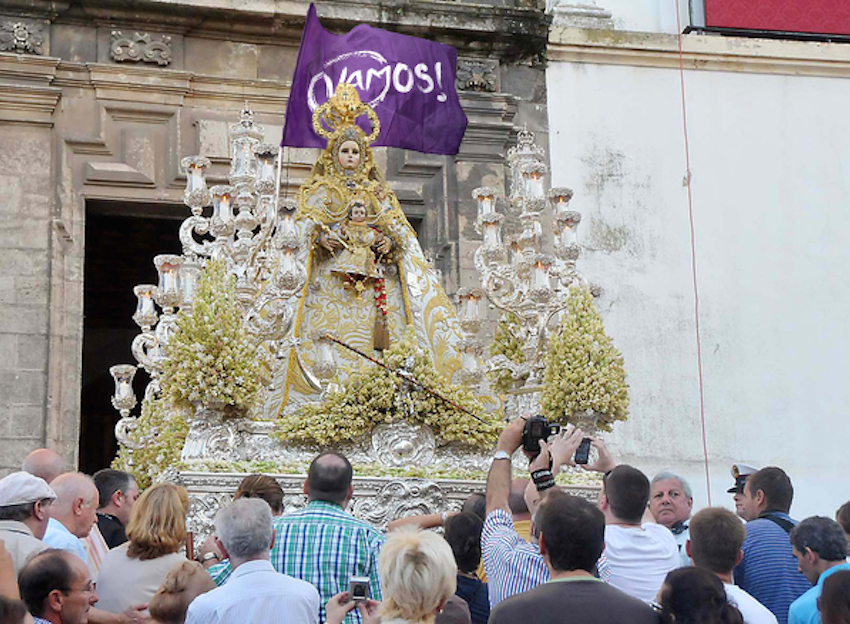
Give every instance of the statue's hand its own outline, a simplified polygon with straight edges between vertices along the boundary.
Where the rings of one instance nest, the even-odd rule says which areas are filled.
[[[379,233],[377,238],[373,246],[376,251],[381,254],[387,254],[392,248],[392,240],[384,234]]]
[[[342,242],[336,234],[331,232],[321,232],[318,238],[318,243],[330,252],[334,252],[343,246]]]

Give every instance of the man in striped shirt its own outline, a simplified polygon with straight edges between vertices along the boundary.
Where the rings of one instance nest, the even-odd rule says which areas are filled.
[[[487,483],[487,512],[481,539],[483,560],[488,582],[488,593],[491,607],[510,597],[527,591],[549,580],[549,571],[537,544],[524,541],[516,531],[508,504],[511,482],[511,456],[520,447],[525,420],[519,418],[505,427],[499,439]],[[539,465],[547,465],[550,452],[552,457],[552,472],[556,473],[561,466],[571,462],[573,454],[583,438],[581,431],[573,429],[565,429],[553,442],[551,447],[541,440],[541,453],[529,469],[534,470]],[[597,571],[600,578],[607,581],[609,574],[604,553],[597,564]],[[531,501],[530,508],[534,509],[536,501]]]
[[[353,469],[346,457],[338,453],[328,451],[317,456],[311,464],[304,487],[308,500],[306,508],[279,517],[274,520],[275,540],[270,553],[271,563],[275,570],[311,583],[319,591],[321,608],[320,618],[323,623],[326,618],[324,606],[334,595],[348,590],[351,576],[369,576],[371,598],[380,601],[382,597],[377,568],[377,559],[385,537],[378,529],[344,511],[353,493],[352,479]],[[229,562],[225,561],[207,570],[217,585],[221,585],[233,574]],[[345,620],[350,624],[360,624],[361,616],[359,610],[352,610]]]
[[[747,520],[745,540],[742,547],[744,555],[742,561],[734,570],[734,580],[737,585],[769,609],[776,617],[780,624],[787,624],[790,604],[810,588],[810,584],[798,568],[798,563],[793,554],[789,533],[798,523],[788,515],[793,498],[793,487],[786,473],[778,467],[766,467],[747,477],[742,498],[742,517]]]

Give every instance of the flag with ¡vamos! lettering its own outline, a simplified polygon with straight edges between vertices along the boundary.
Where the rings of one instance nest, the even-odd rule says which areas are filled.
[[[338,83],[344,81],[355,86],[363,102],[373,106],[381,122],[380,136],[372,145],[399,147],[426,153],[457,154],[467,123],[455,89],[456,50],[450,46],[361,24],[344,35],[329,34],[320,24],[315,7],[311,3],[307,16],[288,102],[281,146],[325,148],[326,140],[315,133],[312,123],[312,112],[332,96]],[[359,122],[368,135],[370,129],[365,116]]]

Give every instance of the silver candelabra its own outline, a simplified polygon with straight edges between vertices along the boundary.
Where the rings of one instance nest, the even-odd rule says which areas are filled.
[[[532,131],[523,130],[518,133],[517,145],[508,151],[510,193],[507,199],[513,213],[519,215],[521,230],[505,241],[502,232],[505,215],[497,211],[497,191],[490,187],[479,187],[472,192],[479,208],[475,227],[484,240],[474,253],[474,264],[481,277],[481,288],[463,288],[458,291],[460,324],[468,336],[463,346],[461,378],[465,383],[477,383],[485,372],[508,372],[513,383],[506,404],[506,413],[510,420],[523,413],[538,413],[540,392],[546,357],[548,337],[554,319],[566,308],[570,285],[586,282],[575,267],[581,251],[577,241],[577,230],[582,215],[568,207],[574,192],[568,188],[550,188],[547,193],[544,181],[548,172],[542,148],[535,144]],[[487,357],[482,368],[480,357],[484,352],[483,342],[478,335],[486,315],[484,296],[499,311],[504,322],[511,321],[514,335],[521,345],[521,362],[501,354]],[[547,211],[551,211],[551,237],[545,236],[541,219]]]
[[[139,365],[119,365],[109,368],[116,385],[111,402],[122,416],[115,428],[116,439],[128,448],[138,447],[130,435],[138,420],[130,414],[137,402],[132,385],[137,368],[144,368],[152,378],[145,390],[145,397],[160,391],[158,378],[168,351],[169,340],[175,331],[178,310],[191,310],[202,269],[209,259],[223,260],[229,273],[236,277],[236,292],[246,330],[260,344],[265,343],[271,356],[281,353],[293,319],[293,311],[290,299],[300,292],[306,279],[306,271],[298,254],[302,244],[294,219],[297,203],[291,199],[279,200],[280,147],[263,142],[264,130],[253,122],[253,111],[242,110],[239,122],[229,127],[231,165],[228,185],[207,186],[205,175],[211,160],[201,156],[188,156],[180,162],[186,177],[185,203],[192,213],[181,225],[179,233],[183,255],[160,254],[153,259],[158,273],[158,285],[136,285],[137,308],[133,318],[142,331],[132,342],[132,352]]]

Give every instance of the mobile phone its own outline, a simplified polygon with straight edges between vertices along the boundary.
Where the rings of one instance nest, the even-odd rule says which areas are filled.
[[[574,461],[577,464],[581,464],[586,465],[589,460],[590,442],[591,442],[590,438],[585,437],[582,440],[576,451]]]
[[[349,598],[355,602],[366,601],[369,597],[369,591],[370,581],[369,577],[361,576],[355,576],[350,578],[349,587]]]

